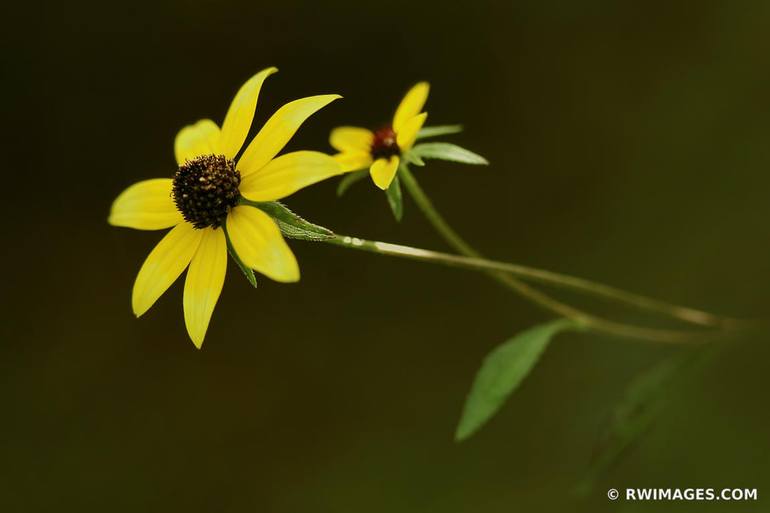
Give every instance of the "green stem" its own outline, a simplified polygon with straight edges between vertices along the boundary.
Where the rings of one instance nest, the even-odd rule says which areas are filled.
[[[613,335],[649,341],[674,343],[701,342],[719,332],[686,331],[654,329],[638,327],[607,320],[582,311],[553,299],[521,282],[506,275],[511,269],[508,264],[479,258],[455,255],[377,241],[371,241],[350,236],[336,235],[334,237],[323,241],[328,243],[387,256],[392,256],[453,267],[493,273],[500,276],[508,286],[540,306],[563,317],[571,319],[587,328]]]
[[[741,321],[719,317],[702,311],[670,304],[583,279],[539,269],[513,264],[505,264],[505,269],[488,269],[488,274],[498,282],[546,308],[571,318],[589,319],[588,324],[597,329],[619,335],[630,336],[634,338],[658,339],[660,335],[668,339],[674,332],[667,330],[651,330],[614,322],[591,315],[559,302],[521,282],[513,276],[537,282],[580,291],[614,300],[640,309],[652,311],[689,323],[707,327],[736,328],[742,325]],[[481,254],[468,244],[441,216],[405,164],[399,171],[401,181],[429,221],[450,246],[467,257],[482,258]]]

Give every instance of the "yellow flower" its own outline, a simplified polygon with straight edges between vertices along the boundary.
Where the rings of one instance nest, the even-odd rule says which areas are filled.
[[[340,152],[335,156],[346,172],[369,167],[371,178],[378,187],[385,190],[389,187],[397,172],[402,154],[410,150],[427,116],[427,112],[421,112],[429,94],[429,83],[421,82],[411,88],[398,106],[391,125],[382,128],[374,132],[364,128],[345,126],[334,129],[330,136],[330,145]]]
[[[132,291],[132,309],[137,317],[145,313],[189,265],[184,287],[183,308],[187,331],[194,344],[201,347],[211,316],[223,286],[227,265],[228,237],[234,251],[244,265],[280,282],[295,282],[300,279],[296,259],[284,240],[275,221],[260,209],[238,204],[241,197],[254,201],[273,201],[283,198],[304,187],[341,173],[343,168],[331,157],[319,152],[299,151],[276,156],[308,117],[341,96],[337,95],[319,95],[292,101],[276,111],[237,159],[251,126],[259,93],[265,79],[278,69],[268,68],[256,74],[240,88],[230,106],[221,128],[207,118],[180,130],[175,139],[174,148],[178,169],[173,178],[161,178],[141,181],[125,189],[113,203],[108,222],[113,225],[143,230],[156,230],[172,228],[150,253],[139,271]]]

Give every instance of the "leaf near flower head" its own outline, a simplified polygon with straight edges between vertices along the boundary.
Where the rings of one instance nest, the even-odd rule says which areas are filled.
[[[369,168],[347,173],[340,181],[338,185],[336,193],[338,197],[341,197],[350,187],[356,183],[369,175]]]
[[[399,177],[396,175],[386,191],[387,198],[392,212],[396,220],[400,222],[403,216],[403,200]]]
[[[458,124],[456,125],[446,125],[428,126],[424,127],[418,132],[417,137],[418,141],[420,139],[438,136],[443,135],[449,135],[459,133],[463,131],[463,126]]]
[[[411,153],[422,159],[438,159],[468,164],[475,165],[488,165],[489,163],[485,158],[471,151],[451,143],[433,142],[435,143],[424,143],[416,145],[411,149]]]
[[[255,288],[257,287],[256,277],[252,269],[251,269],[244,264],[234,248],[229,235],[226,224],[222,224],[222,228],[224,232],[228,252],[231,256],[250,284]]]
[[[248,200],[242,199],[242,204],[257,208],[268,214],[277,224],[283,235],[288,238],[312,241],[322,241],[334,238],[335,234],[330,230],[326,228],[312,223],[304,219],[290,210],[280,202],[253,202]]]

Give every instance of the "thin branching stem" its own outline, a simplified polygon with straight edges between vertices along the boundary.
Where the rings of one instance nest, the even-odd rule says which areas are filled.
[[[650,311],[692,324],[712,328],[730,329],[743,327],[743,321],[726,318],[686,307],[671,304],[584,279],[520,265],[495,262],[493,266],[487,266],[486,270],[490,276],[508,288],[554,312],[582,323],[597,330],[618,335],[649,340],[677,341],[694,337],[703,337],[704,333],[642,328],[608,320],[592,315],[560,302],[524,283],[518,278],[574,290],[604,298],[644,310]],[[482,255],[465,241],[446,221],[437,209],[405,164],[399,172],[402,182],[428,220],[449,245],[468,259],[483,259]]]
[[[376,241],[372,241],[350,236],[336,235],[336,237],[323,241],[348,248],[360,250],[388,256],[392,256],[453,267],[493,273],[499,281],[533,302],[551,312],[579,323],[586,328],[612,335],[639,340],[670,343],[693,343],[704,342],[720,334],[716,331],[689,331],[646,328],[615,322],[590,314],[558,301],[520,281],[506,274],[512,270],[508,264],[479,258],[448,254],[406,246]]]

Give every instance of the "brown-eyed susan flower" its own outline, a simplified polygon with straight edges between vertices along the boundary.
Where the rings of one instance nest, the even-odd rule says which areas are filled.
[[[251,127],[259,93],[265,79],[278,69],[268,68],[256,74],[241,87],[230,105],[221,128],[213,121],[204,119],[183,128],[176,136],[174,148],[178,169],[172,178],[160,178],[141,181],[125,189],[112,204],[109,224],[143,230],[171,229],[150,253],[139,271],[132,291],[132,308],[137,317],[145,313],[181,274],[187,268],[183,300],[184,318],[189,335],[196,346],[201,346],[213,311],[223,286],[227,264],[228,244],[241,265],[259,272],[278,282],[296,282],[300,276],[297,262],[274,220],[260,209],[241,204],[242,198],[256,202],[274,201],[283,198],[304,187],[341,173],[342,169],[337,160],[320,152],[298,151],[276,156],[308,117],[340,96],[336,95],[319,95],[292,101],[276,111],[238,157]]]
[[[421,112],[429,94],[429,84],[422,81],[411,88],[401,102],[396,111],[391,124],[373,132],[365,128],[347,126],[335,128],[330,134],[330,143],[339,153],[335,156],[346,171],[368,168],[372,179],[379,188],[387,190],[396,175],[402,155],[411,149],[427,117],[427,112]]]

